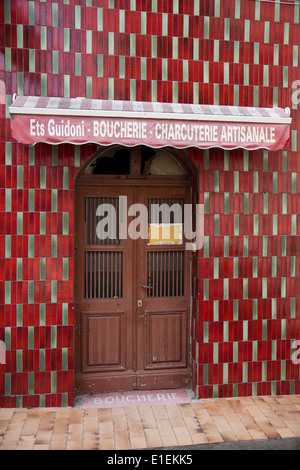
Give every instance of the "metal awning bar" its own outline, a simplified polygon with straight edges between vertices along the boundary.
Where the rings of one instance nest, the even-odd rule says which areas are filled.
[[[226,106],[191,104],[148,102],[142,102],[111,100],[102,100],[79,98],[42,97],[28,96],[17,96],[9,108],[10,114],[73,116],[106,117],[121,118],[134,118],[186,120],[206,121],[268,123],[286,124],[291,123],[290,112],[289,108],[284,109],[280,108],[271,108]]]

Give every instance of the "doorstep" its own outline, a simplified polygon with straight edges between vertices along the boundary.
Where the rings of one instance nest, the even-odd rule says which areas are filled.
[[[78,409],[107,408],[119,407],[138,406],[148,406],[174,404],[184,404],[191,403],[195,394],[189,389],[170,389],[170,390],[126,391],[81,395],[75,397],[73,407]]]

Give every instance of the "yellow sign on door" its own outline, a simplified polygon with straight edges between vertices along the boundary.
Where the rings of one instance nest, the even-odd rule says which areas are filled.
[[[182,224],[150,224],[149,229],[149,245],[159,245],[163,244],[180,245],[182,244]]]

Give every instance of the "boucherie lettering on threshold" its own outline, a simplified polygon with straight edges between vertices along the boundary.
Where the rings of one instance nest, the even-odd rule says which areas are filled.
[[[20,115],[16,114],[11,116],[14,123],[12,130],[13,138],[27,144],[34,144],[38,142],[44,142],[55,144],[66,142],[77,144],[92,142],[107,145],[118,143],[129,146],[141,144],[147,145],[157,148],[169,145],[179,148],[183,148],[195,146],[201,148],[219,147],[227,149],[240,148],[252,149],[261,148],[266,148],[270,150],[277,150],[284,147],[289,139],[289,126],[280,124],[228,122],[173,120],[110,118],[37,115]]]
[[[124,392],[102,393],[98,395],[86,395],[81,397],[79,401],[84,408],[104,408],[136,406],[179,403],[178,404],[190,403],[191,398],[185,389],[170,389],[172,390],[146,391],[134,391]]]

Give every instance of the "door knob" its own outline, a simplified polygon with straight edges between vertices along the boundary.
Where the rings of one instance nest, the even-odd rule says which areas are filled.
[[[153,287],[152,286],[148,286],[143,284],[141,284],[141,287],[147,289],[152,289]]]

